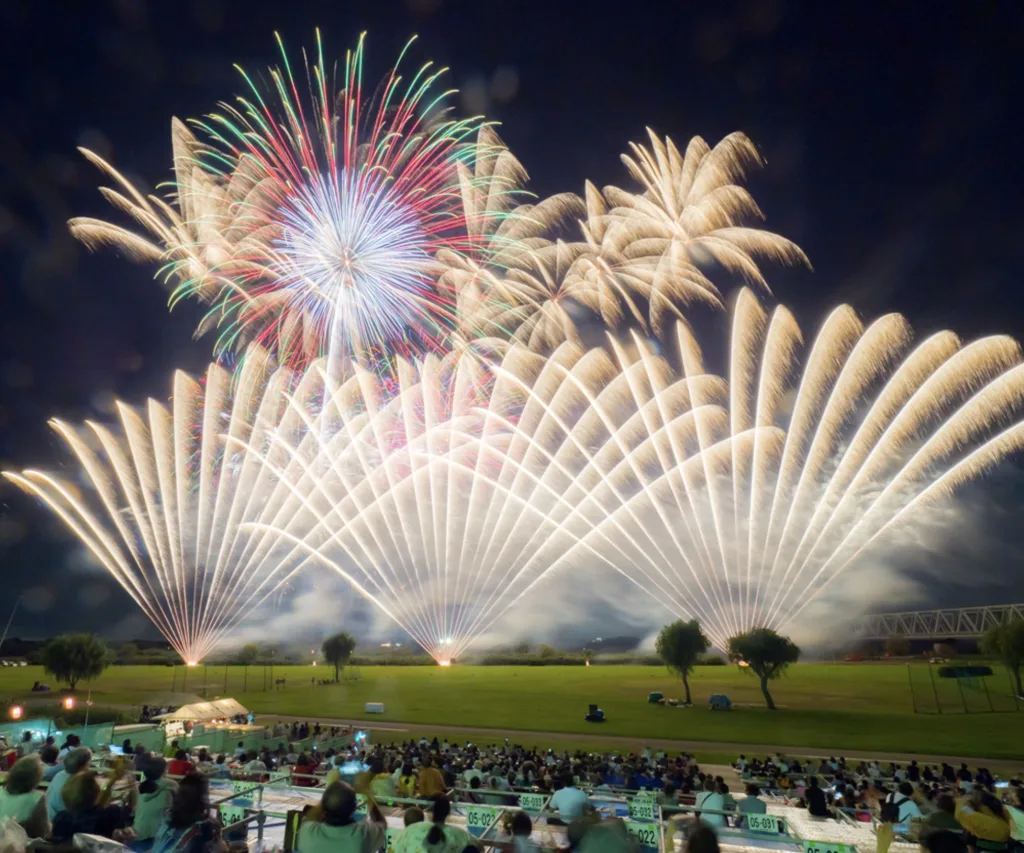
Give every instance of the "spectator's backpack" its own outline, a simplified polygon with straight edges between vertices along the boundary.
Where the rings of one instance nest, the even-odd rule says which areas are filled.
[[[896,794],[893,794],[882,803],[880,810],[880,818],[883,823],[899,823],[900,811],[902,804],[910,798],[904,797],[896,798]]]

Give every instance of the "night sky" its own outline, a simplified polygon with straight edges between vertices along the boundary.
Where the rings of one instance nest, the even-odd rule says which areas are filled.
[[[252,72],[277,61],[275,29],[295,55],[321,27],[327,53],[340,59],[362,30],[368,31],[366,80],[379,79],[412,33],[420,34],[410,65],[429,58],[452,68],[451,82],[464,91],[462,112],[483,112],[502,123],[501,134],[526,167],[537,195],[582,190],[584,181],[631,186],[618,155],[649,126],[682,144],[696,133],[713,142],[735,129],[748,133],[768,161],[749,185],[773,230],[794,240],[809,254],[814,271],[765,269],[776,296],[794,309],[805,330],[815,329],[828,307],[844,299],[867,318],[890,310],[906,313],[920,335],[948,326],[968,338],[996,331],[1024,338],[1024,223],[1021,162],[1024,8],[1019,2],[715,2],[527,2],[427,0],[320,2],[248,0],[94,0],[88,3],[7,0],[0,4],[0,401],[0,465],[54,468],[69,458],[45,425],[48,417],[108,419],[111,399],[166,398],[172,369],[201,371],[210,358],[212,339],[191,340],[201,308],[190,303],[167,313],[167,292],[142,268],[106,252],[90,255],[69,236],[65,223],[73,214],[117,218],[96,190],[105,181],[75,150],[80,144],[98,151],[145,187],[170,178],[170,117],[198,117],[243,89],[234,62]],[[5,483],[0,486],[0,622],[18,593],[27,595],[11,633],[34,637],[65,629],[144,630],[128,599],[88,562],[52,514]],[[1021,466],[1011,462],[967,496],[980,518],[973,539],[945,556],[950,576],[967,577],[976,564],[1003,584],[936,584],[933,601],[944,604],[1024,600]]]

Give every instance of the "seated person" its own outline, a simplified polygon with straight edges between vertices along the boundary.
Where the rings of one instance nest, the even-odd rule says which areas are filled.
[[[39,757],[35,755],[29,755],[21,758],[14,764],[0,790],[0,823],[9,818],[15,820],[25,831],[30,839],[48,837],[50,830],[50,825],[44,793],[37,788],[44,778],[44,766]],[[52,748],[55,756],[56,750]]]
[[[81,833],[101,836],[120,841],[124,836],[122,831],[131,825],[135,788],[131,789],[130,802],[126,805],[110,805],[110,798],[113,787],[124,775],[123,761],[117,765],[106,786],[101,788],[97,775],[90,771],[77,774],[70,778],[63,788],[64,810],[57,814],[52,823],[51,840],[56,844],[71,844],[75,835]]]
[[[56,746],[52,744],[47,744],[41,748],[39,755],[43,766],[43,781],[50,782],[63,768],[63,764],[58,761],[58,750]]]
[[[187,753],[181,749],[177,749],[174,754],[172,760],[166,765],[166,771],[169,776],[176,777],[183,777],[194,770],[194,765],[189,759]]]
[[[716,781],[708,776],[704,782],[703,791],[697,795],[696,804],[697,809],[707,809],[717,812],[724,811],[724,798],[718,793]],[[725,815],[716,813],[702,812],[698,813],[699,820],[713,827],[726,827]]]
[[[171,803],[178,784],[166,776],[167,763],[163,757],[155,755],[147,756],[142,768],[143,779],[139,786],[139,794],[132,827],[137,841],[153,840],[163,822],[165,814]]]
[[[969,797],[958,805],[955,811],[955,817],[962,827],[975,838],[975,847],[979,849],[992,850],[1005,849],[1010,837],[1010,814],[999,800],[986,790],[976,787]]]
[[[572,774],[565,774],[562,778],[562,787],[553,794],[549,803],[549,809],[557,811],[559,818],[567,823],[581,816],[589,804],[589,799],[587,794],[576,787]]]
[[[341,849],[350,853],[373,853],[385,844],[386,819],[375,803],[371,804],[366,819],[359,821],[354,818],[357,803],[355,790],[346,783],[337,780],[326,788],[319,804],[304,817],[298,833],[296,848],[304,853],[335,853]]]
[[[807,802],[807,808],[810,815],[816,817],[824,818],[833,816],[828,804],[824,791],[819,786],[818,778],[815,776],[811,776],[807,787],[805,791],[805,798]]]
[[[460,827],[446,825],[446,820],[450,812],[450,802],[447,797],[442,797],[434,801],[430,821],[414,824],[406,828],[394,843],[394,853],[465,853],[467,848],[481,848],[480,842],[466,830]],[[308,853],[307,849],[301,846],[301,833],[300,836],[300,848],[303,853]],[[361,853],[372,853],[365,847]]]
[[[956,802],[953,796],[948,793],[940,793],[934,800],[936,810],[927,816],[923,821],[919,835],[923,839],[931,833],[941,831],[964,832],[955,816]]]
[[[186,775],[180,782],[172,797],[171,804],[156,834],[150,853],[226,853],[227,847],[221,837],[220,821],[212,815],[208,794],[208,783],[207,778],[193,771]]]
[[[746,796],[738,802],[737,807],[738,812],[744,817],[741,825],[745,827],[746,823],[745,816],[749,814],[767,814],[767,805],[760,797],[761,791],[758,785],[753,783],[748,783],[746,787]]]

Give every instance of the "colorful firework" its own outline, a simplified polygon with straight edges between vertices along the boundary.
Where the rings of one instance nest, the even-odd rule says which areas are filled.
[[[495,155],[479,137],[480,119],[450,119],[438,81],[444,72],[427,64],[404,82],[396,66],[372,95],[362,91],[363,39],[346,57],[337,101],[318,35],[316,58],[306,61],[309,94],[302,94],[282,44],[283,68],[271,68],[269,92],[245,75],[251,93],[195,124],[204,141],[178,121],[173,125],[176,207],[156,198],[144,198],[118,173],[92,153],[85,154],[119,182],[125,194],[107,189],[106,196],[144,225],[156,238],[154,242],[114,225],[90,219],[71,220],[72,231],[89,245],[115,244],[137,257],[165,260],[164,275],[176,284],[170,301],[197,296],[212,306],[199,332],[217,327],[221,353],[254,340],[275,350],[283,363],[298,367],[326,352],[333,371],[373,347],[404,354],[442,349],[456,324],[456,294],[443,285],[438,252],[454,256],[475,252],[479,232],[463,205],[463,195],[477,192],[475,174],[491,188],[493,172],[476,164]]]
[[[232,396],[227,371],[212,366],[205,386],[177,375],[172,411],[151,401],[145,418],[121,405],[121,437],[94,423],[81,430],[54,422],[81,462],[87,493],[37,470],[5,475],[46,502],[102,561],[188,661],[201,659],[242,615],[308,563],[328,564],[402,626],[440,662],[449,662],[554,569],[618,571],[682,615],[698,617],[716,644],[755,625],[784,626],[879,539],[1022,445],[1024,377],[1018,344],[998,336],[964,346],[948,331],[912,347],[908,323],[891,314],[865,328],[847,305],[831,313],[800,370],[801,333],[785,307],[767,314],[751,291],[742,290],[734,314],[728,382],[707,373],[685,310],[695,302],[723,309],[719,274],[769,292],[758,263],[805,264],[802,250],[778,235],[750,226],[762,213],[740,182],[761,159],[747,137],[733,133],[713,148],[696,136],[683,151],[654,135],[623,158],[641,192],[607,187],[520,204],[526,172],[488,124],[451,119],[429,64],[403,82],[396,67],[371,96],[362,92],[363,40],[333,80],[318,38],[300,88],[285,55],[265,86],[246,76],[251,93],[192,127],[173,122],[175,184],[172,198],[145,197],[107,163],[85,151],[119,186],[102,192],[148,232],[148,237],[102,221],[76,218],[70,228],[88,245],[114,244],[136,259],[159,262],[177,300],[196,296],[211,307],[198,331],[218,330],[218,358],[244,351]],[[644,337],[584,350],[576,322],[589,313],[611,331],[623,324],[676,341],[679,364],[657,354]],[[271,370],[268,349],[299,374]]]

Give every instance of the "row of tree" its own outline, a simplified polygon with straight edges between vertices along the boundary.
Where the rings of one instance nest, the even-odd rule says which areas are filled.
[[[799,659],[801,649],[788,638],[769,628],[757,628],[729,638],[727,652],[731,660],[741,664],[750,672],[757,676],[768,710],[775,710],[776,706],[768,688],[769,682],[779,676],[790,665]],[[668,668],[680,675],[684,686],[686,704],[692,704],[689,676],[712,644],[703,632],[697,620],[684,621],[680,620],[663,627],[656,641],[656,651]]]
[[[789,639],[768,628],[759,628],[730,637],[727,650],[730,660],[741,664],[758,678],[767,707],[773,711],[775,707],[768,685],[799,659],[800,649]],[[52,638],[39,652],[39,661],[47,672],[74,691],[79,680],[88,680],[98,677],[114,658],[111,650],[101,639],[91,634],[69,634]],[[656,652],[669,669],[679,674],[683,682],[686,702],[691,704],[691,692],[688,679],[694,668],[702,663],[711,644],[696,620],[679,621],[664,626],[657,639]],[[992,628],[982,637],[981,647],[984,652],[1001,660],[1013,678],[1017,695],[1024,697],[1020,668],[1024,662],[1024,619],[1018,619]],[[335,668],[335,681],[339,680],[343,669],[350,661],[356,646],[355,638],[342,632],[324,639],[321,649],[324,661]],[[239,663],[250,665],[259,661],[260,649],[255,644],[243,648],[239,655]]]
[[[789,639],[768,628],[758,628],[729,638],[727,650],[730,660],[741,664],[759,678],[760,688],[769,711],[776,708],[768,687],[770,681],[781,675],[788,666],[799,659],[800,649]],[[663,627],[656,641],[656,651],[667,667],[681,676],[684,686],[686,703],[691,705],[691,693],[688,678],[712,644],[695,619],[685,622],[680,620]],[[980,647],[984,653],[1000,659],[1013,678],[1017,696],[1024,698],[1021,669],[1024,664],[1024,619],[1016,619],[989,629],[981,638]]]

